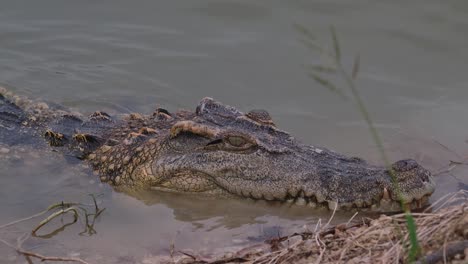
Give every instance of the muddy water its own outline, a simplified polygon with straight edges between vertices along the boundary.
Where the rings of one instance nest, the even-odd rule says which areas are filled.
[[[374,1],[218,1],[202,1],[179,3],[172,1],[1,1],[0,7],[0,83],[23,95],[57,103],[81,112],[104,110],[112,113],[149,112],[159,104],[173,111],[179,108],[193,109],[201,98],[209,96],[246,111],[252,108],[268,109],[280,128],[290,132],[305,142],[379,162],[378,155],[362,120],[351,102],[342,100],[307,77],[302,65],[318,62],[320,57],[306,49],[298,40],[299,34],[291,25],[298,23],[309,27],[319,39],[329,40],[328,28],[332,23],[337,28],[342,44],[345,64],[351,65],[354,53],[361,55],[361,70],[357,84],[385,141],[385,145],[393,160],[411,156],[433,171],[468,156],[468,79],[466,72],[468,65],[468,1],[423,1],[378,3]],[[168,194],[138,194],[137,198],[116,192],[101,184],[78,163],[51,153],[37,155],[27,148],[0,155],[0,224],[33,214],[60,200],[89,202],[88,193],[101,193],[101,205],[107,209],[96,224],[97,235],[80,237],[81,226],[71,226],[48,239],[31,239],[23,246],[45,254],[78,256],[95,263],[147,263],[155,260],[154,256],[168,254],[171,243],[178,249],[189,249],[201,253],[220,247],[237,247],[275,236],[314,227],[319,218],[328,219],[329,213],[300,207],[247,201],[207,200]],[[459,182],[468,183],[468,167],[459,166],[437,178],[438,187],[433,199],[460,188]],[[32,228],[39,219],[0,231],[0,236],[11,241]],[[25,262],[12,251],[0,244],[1,263],[20,263]],[[338,214],[337,221],[349,218],[350,214]]]

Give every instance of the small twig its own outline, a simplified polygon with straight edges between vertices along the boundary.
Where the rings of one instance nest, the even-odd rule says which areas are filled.
[[[69,208],[58,210],[60,211],[55,212],[39,223],[31,232],[33,236],[37,236],[36,233],[37,231],[45,225],[47,224],[55,218],[66,213],[71,212],[73,213],[74,219],[72,223],[75,223],[78,219],[78,212],[76,208],[74,207],[69,207]]]
[[[172,238],[169,247],[169,251],[171,259],[174,261],[175,246],[175,242],[177,237],[185,227],[186,225],[184,224],[178,229]]]
[[[23,247],[22,246],[22,245],[26,240],[30,238],[30,234],[29,233],[25,233],[24,235],[23,233],[23,236],[17,238],[17,248]]]
[[[321,233],[318,232],[319,228],[320,223],[321,225],[321,220],[320,218],[317,222],[317,223],[314,230],[315,236],[315,241],[318,247],[320,247],[320,245],[317,238],[319,237],[317,236]]]
[[[436,170],[433,175],[436,176],[438,176],[445,173],[450,173],[452,170],[461,165],[468,165],[468,158],[464,158],[460,157],[459,159],[461,160],[457,161],[450,160],[448,165],[441,167],[441,168]],[[453,177],[459,181],[461,181],[461,180],[454,176],[455,175],[449,174]]]
[[[355,217],[356,216],[358,215],[358,212],[357,212],[347,221],[346,226],[347,228],[348,226]]]
[[[20,219],[0,226],[0,229],[17,224],[21,222],[27,221],[40,216],[44,214],[53,209],[60,207],[64,207],[76,205],[75,203],[67,203],[59,202],[61,203],[57,203],[50,206],[45,210],[31,216]]]
[[[38,237],[36,233],[40,229],[58,216],[68,213],[73,213],[73,222],[63,225],[62,228],[73,223],[77,222],[80,216],[77,209],[83,210],[86,220],[86,227],[91,234],[96,233],[93,227],[96,219],[106,208],[99,209],[95,196],[91,194],[94,203],[95,213],[91,214],[87,213],[87,209],[82,207],[83,204],[77,203],[66,203],[62,202],[51,205],[45,210],[34,215],[17,220],[0,226],[0,229],[8,227],[40,216],[52,210],[58,209],[60,210],[54,212],[45,219],[40,222],[31,232],[31,235]],[[25,257],[28,263],[33,263],[31,258],[36,258],[42,261],[66,261],[77,262],[85,264],[90,264],[87,262],[78,258],[73,258],[49,256],[45,256],[34,252],[24,250],[22,247],[23,243],[31,237],[27,234],[17,238],[17,246],[15,246],[5,240],[0,238],[0,242],[13,249],[17,252]],[[93,216],[90,225],[88,217]],[[58,229],[53,232],[56,232]]]
[[[460,165],[465,163],[458,164],[460,163],[455,163],[451,162],[450,164],[438,170],[434,174],[434,176],[439,176],[445,173],[449,173],[454,169]]]
[[[74,262],[78,262],[84,264],[89,264],[89,263],[81,259],[77,258],[59,257],[53,256],[46,256],[22,249],[20,246],[16,247],[8,242],[0,238],[0,242],[13,249],[18,253],[26,257],[26,258],[31,257],[39,259],[41,261],[61,261]],[[21,242],[23,243],[25,240]]]
[[[16,248],[16,247],[5,240],[4,240],[0,238],[0,242],[1,242],[11,248],[17,249]]]
[[[447,264],[447,256],[446,252],[447,246],[448,235],[447,233],[444,240],[443,249],[443,258],[444,264]]]
[[[183,251],[177,251],[180,253],[193,259],[193,260],[197,260],[198,258],[194,255],[187,253]]]
[[[44,211],[38,213],[31,216],[16,220],[6,224],[0,226],[0,229],[5,228],[9,226],[11,226],[22,222],[27,221],[40,216],[48,212],[48,210],[44,210]]]
[[[462,158],[458,153],[447,146],[443,144],[434,138],[433,137],[432,141],[439,145],[445,149],[449,152],[455,155],[459,160],[463,160],[463,156]]]
[[[336,202],[335,205],[334,209],[331,216],[328,221],[326,225],[325,224],[324,228],[328,227],[334,217],[335,214],[338,206],[338,202]]]
[[[326,250],[326,246],[320,239],[319,237],[318,240],[323,246],[324,247],[320,247],[320,254],[318,258],[315,263],[318,264],[320,263]]]
[[[81,259],[77,258],[60,257],[50,256],[46,256],[38,254],[33,252],[27,251],[20,249],[16,249],[17,252],[23,255],[40,259],[42,261],[62,261],[73,262],[77,262],[85,264],[89,264],[89,262],[87,262]]]

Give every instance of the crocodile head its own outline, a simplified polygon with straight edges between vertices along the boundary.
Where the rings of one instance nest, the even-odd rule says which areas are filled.
[[[301,143],[289,134],[277,128],[266,111],[255,110],[245,114],[232,107],[224,105],[210,98],[204,98],[197,107],[195,113],[188,118],[177,118],[171,125],[170,130],[159,135],[157,139],[146,141],[138,146],[144,157],[136,169],[127,178],[133,182],[140,181],[154,189],[166,191],[223,195],[231,195],[254,199],[284,201],[306,204],[312,207],[323,206],[333,209],[358,208],[381,212],[401,211],[400,199],[405,206],[414,209],[426,206],[435,186],[431,173],[413,160],[403,160],[393,163],[392,169],[371,165],[359,158],[350,158],[327,149],[310,146]],[[125,180],[120,177],[113,184],[125,184]]]

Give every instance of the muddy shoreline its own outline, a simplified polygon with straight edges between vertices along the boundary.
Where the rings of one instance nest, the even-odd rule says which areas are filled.
[[[229,263],[408,263],[408,249],[409,245],[405,214],[398,214],[390,216],[382,215],[376,219],[363,218],[358,220],[352,219],[346,223],[330,226],[319,222],[314,229],[303,232],[276,238],[235,251],[227,252],[217,256],[203,256],[193,252],[174,251],[172,256],[168,256],[153,258],[154,263],[210,263],[214,264]],[[415,263],[437,263],[445,261],[451,263],[467,263],[468,259],[468,192],[463,190],[456,193],[448,195],[430,206],[431,207],[420,213],[413,213],[417,227],[417,234],[420,250]]]

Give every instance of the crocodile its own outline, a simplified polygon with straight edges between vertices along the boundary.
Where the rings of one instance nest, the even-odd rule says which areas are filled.
[[[287,132],[279,129],[266,110],[253,110],[246,113],[208,97],[202,99],[194,111],[182,110],[172,113],[160,107],[150,114],[135,113],[110,115],[104,112],[97,112],[84,116],[57,105],[28,100],[3,89],[0,93],[0,145],[31,144],[38,148],[50,149],[78,158],[89,165],[101,181],[112,185],[115,189],[133,192],[150,190],[224,197],[240,197],[258,200],[288,202],[315,207],[324,207],[332,210],[353,209],[380,212],[399,212],[402,208],[415,209],[423,208],[429,204],[429,199],[435,188],[435,182],[430,172],[412,159],[405,159],[394,162],[390,167],[373,165],[360,158],[343,155],[326,148],[307,145],[302,143]]]

